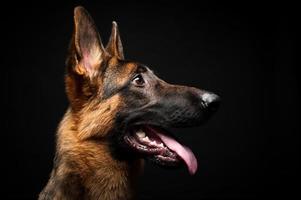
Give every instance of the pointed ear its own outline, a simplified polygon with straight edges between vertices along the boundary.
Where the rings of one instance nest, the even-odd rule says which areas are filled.
[[[96,27],[93,20],[89,14],[84,8],[79,6],[74,9],[74,32],[72,42],[75,48],[73,51],[76,60],[74,68],[77,73],[83,75],[89,76],[90,78],[98,72],[101,65],[104,61],[106,54]]]
[[[112,29],[110,38],[108,43],[106,47],[106,50],[110,55],[115,56],[121,59],[124,59],[123,48],[122,43],[121,41],[119,32],[117,23],[114,20],[112,23]]]

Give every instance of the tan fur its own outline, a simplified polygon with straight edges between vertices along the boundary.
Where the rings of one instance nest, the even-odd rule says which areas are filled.
[[[84,122],[80,124],[76,124],[76,120],[70,108],[65,115],[59,127],[57,137],[57,148],[58,156],[62,157],[62,160],[66,160],[65,162],[61,162],[55,172],[51,172],[53,177],[63,177],[67,174],[74,174],[79,175],[81,182],[81,186],[85,189],[86,193],[82,198],[87,199],[117,200],[118,199],[132,199],[133,195],[133,189],[135,185],[136,179],[143,166],[143,160],[136,160],[131,162],[119,161],[113,158],[108,148],[108,144],[106,140],[89,140],[88,135],[82,134],[78,131]],[[54,199],[68,199],[68,196],[64,196],[64,192],[58,191],[56,194]],[[105,109],[110,105],[104,103],[103,113],[110,112],[111,111]],[[48,185],[54,184],[50,178]],[[110,121],[108,115],[106,120]],[[116,101],[120,97],[115,97]],[[98,110],[99,114],[102,112]]]
[[[78,137],[83,140],[92,136],[95,137],[104,137],[112,128],[114,124],[114,117],[118,111],[118,108],[123,105],[121,105],[120,96],[118,95],[114,95],[114,96],[110,98],[105,100],[100,104],[99,105],[99,101],[95,101],[92,103],[83,108],[79,114],[78,118],[82,119],[78,121]],[[81,116],[85,116],[86,117],[81,117]]]
[[[115,75],[114,76],[114,84],[118,86],[124,85],[127,80],[128,82],[128,79],[132,73],[136,70],[137,66],[137,64],[132,62],[124,64],[121,68],[120,65],[119,65],[117,57],[112,57],[109,62],[109,66],[111,66],[107,69],[107,73]]]
[[[59,158],[57,169],[53,171],[46,189],[56,188],[58,184],[53,181],[57,179],[65,181],[69,181],[69,175],[76,175],[76,183],[78,188],[83,188],[84,192],[80,199],[101,199],[105,200],[132,199],[136,180],[143,168],[143,160],[139,159],[131,161],[120,161],[113,158],[109,149],[109,144],[107,139],[108,135],[113,128],[115,117],[118,112],[124,106],[122,97],[117,94],[112,96],[105,100],[101,100],[101,89],[95,89],[97,97],[92,100],[84,100],[88,94],[91,86],[86,84],[86,92],[80,92],[77,97],[71,94],[71,106],[66,113],[58,128],[57,139],[57,146],[56,151]],[[72,90],[79,84],[73,75],[66,75],[66,83],[67,93],[74,94],[79,91],[68,91],[68,89]],[[58,188],[55,193],[54,199],[67,199],[70,197],[63,192],[64,188]],[[44,199],[41,195],[39,199]]]
[[[54,167],[47,185],[41,193],[39,197],[40,200],[50,199],[61,200],[69,199],[114,200],[125,200],[132,199],[137,176],[139,175],[143,167],[143,159],[121,160],[117,159],[112,154],[111,143],[112,141],[108,139],[114,128],[116,116],[121,109],[125,106],[122,97],[117,93],[103,99],[104,83],[107,77],[110,84],[115,84],[120,86],[128,81],[131,74],[137,65],[133,64],[120,68],[120,60],[116,57],[123,58],[122,46],[118,32],[116,22],[114,25],[112,35],[108,47],[112,53],[118,53],[118,55],[109,55],[103,47],[93,21],[87,12],[81,7],[76,7],[74,16],[75,28],[69,49],[69,54],[67,58],[67,73],[65,77],[66,92],[70,105],[59,126],[57,134],[56,156],[54,162]],[[106,66],[106,72],[104,73],[101,68],[105,62],[108,62]]]

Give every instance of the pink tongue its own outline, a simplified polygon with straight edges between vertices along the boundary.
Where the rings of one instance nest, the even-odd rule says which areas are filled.
[[[160,133],[156,132],[156,133],[165,144],[168,148],[176,152],[185,162],[191,175],[195,174],[195,173],[197,170],[197,160],[195,156],[191,150],[187,147],[179,143],[174,139],[170,137]]]
[[[195,156],[191,150],[187,147],[179,143],[174,139],[166,135],[159,133],[156,131],[154,131],[158,136],[165,144],[168,148],[176,152],[185,162],[188,168],[190,174],[193,175],[197,171],[198,163],[197,165],[197,160]]]

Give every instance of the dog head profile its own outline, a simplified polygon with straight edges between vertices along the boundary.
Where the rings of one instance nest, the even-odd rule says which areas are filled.
[[[140,62],[132,60],[127,60],[124,56],[123,48],[117,24],[113,21],[112,32],[108,44],[104,46],[92,18],[83,7],[77,7],[74,12],[74,30],[66,63],[67,69],[65,80],[66,90],[72,113],[76,121],[77,137],[81,140],[99,140],[106,141],[112,150],[112,155],[119,159],[145,158],[161,166],[172,167],[185,163],[190,173],[194,174],[197,169],[197,160],[190,149],[176,140],[170,132],[170,128],[181,128],[201,125],[205,121],[209,119],[219,106],[220,98],[214,93],[192,87],[170,84],[162,80],[154,74],[150,67]]]

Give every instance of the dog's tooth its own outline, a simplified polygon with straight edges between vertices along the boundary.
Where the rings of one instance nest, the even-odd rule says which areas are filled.
[[[148,137],[149,136],[147,136],[143,138],[144,140],[149,141],[150,141]]]
[[[163,148],[164,147],[163,143],[160,143],[158,146]]]
[[[145,132],[141,131],[139,131],[135,134],[140,138],[145,138],[146,135]]]
[[[157,145],[156,141],[151,141],[150,144],[153,145]]]

